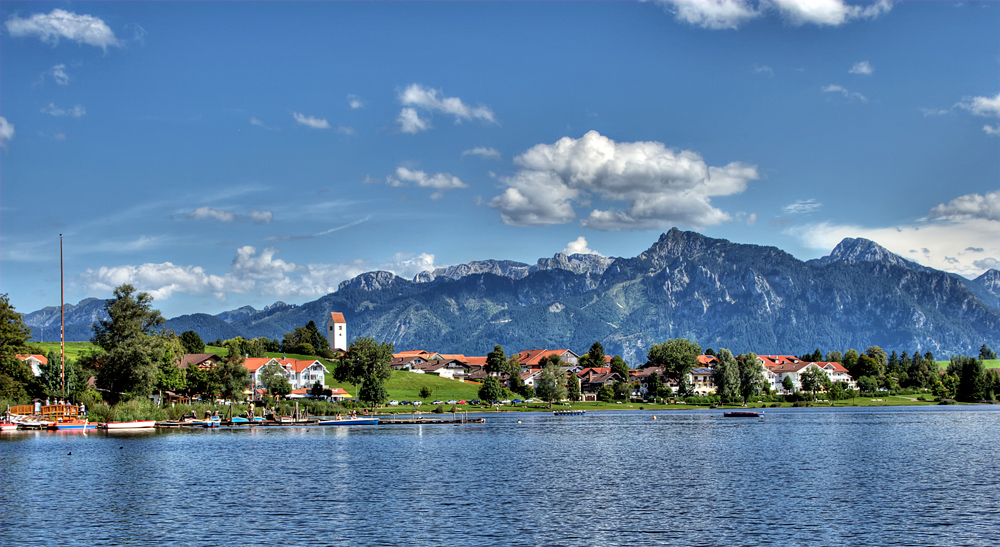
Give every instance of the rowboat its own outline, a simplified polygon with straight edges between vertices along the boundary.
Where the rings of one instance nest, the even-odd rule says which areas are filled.
[[[0,422],[0,432],[13,431],[17,430],[19,424],[12,422],[8,422]]]
[[[59,422],[50,423],[47,427],[48,430],[66,431],[78,431],[95,430],[98,424],[94,423],[89,423],[89,421],[85,419],[83,420],[75,419],[73,420],[67,420]]]
[[[763,412],[741,411],[733,411],[731,412],[724,412],[724,417],[746,418],[750,418],[763,417],[764,413]]]
[[[251,420],[247,418],[243,417],[233,417],[230,421],[231,424],[236,425],[245,425],[251,423],[258,424],[263,422],[265,420],[261,417],[255,417]]]
[[[317,425],[324,426],[337,426],[360,425],[376,425],[380,422],[378,418],[348,418],[344,419],[326,420],[317,422]]]
[[[137,420],[139,421],[115,422],[103,423],[98,426],[99,428],[108,430],[131,429],[142,429],[155,427],[156,421],[154,420]]]

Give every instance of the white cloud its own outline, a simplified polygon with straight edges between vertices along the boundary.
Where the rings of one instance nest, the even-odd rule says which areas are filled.
[[[819,209],[823,205],[814,199],[809,199],[805,200],[799,200],[783,207],[783,211],[789,214],[800,214],[811,213]]]
[[[871,75],[874,71],[874,67],[867,61],[862,61],[854,64],[848,72],[852,74],[867,75]]]
[[[749,2],[738,0],[661,0],[657,2],[675,15],[675,20],[708,29],[737,29],[746,22],[760,16],[761,12],[754,9]]]
[[[448,173],[443,173],[427,174],[426,172],[418,170],[411,170],[404,167],[398,167],[396,171],[395,176],[391,175],[386,178],[386,183],[391,186],[398,187],[405,186],[409,183],[415,183],[418,187],[433,188],[438,190],[431,195],[432,200],[442,198],[444,190],[463,188],[467,188],[469,186],[455,176]]]
[[[399,94],[399,100],[404,106],[397,119],[403,132],[414,133],[431,128],[429,120],[420,118],[416,109],[418,108],[428,112],[438,112],[449,115],[454,116],[456,124],[466,120],[479,120],[489,123],[497,123],[494,113],[489,107],[481,105],[477,106],[470,106],[457,97],[445,97],[442,91],[415,84],[411,84]]]
[[[1000,92],[994,97],[976,97],[966,98],[961,102],[955,105],[966,110],[975,115],[987,117],[1000,117]]]
[[[490,147],[478,147],[462,151],[462,156],[470,155],[474,155],[486,158],[500,159],[501,155],[499,151],[494,148]]]
[[[862,94],[855,92],[851,92],[842,86],[832,84],[823,87],[822,90],[825,93],[840,93],[843,97],[851,99],[856,99],[866,103],[868,99]]]
[[[566,255],[583,254],[593,254],[603,256],[599,253],[589,248],[588,243],[584,236],[579,236],[577,239],[567,244],[567,246],[561,252]]]
[[[971,219],[982,219],[1000,222],[1000,190],[981,195],[977,193],[969,194],[958,197],[946,204],[940,204],[931,209],[929,217],[938,220],[959,221]]]
[[[342,125],[338,125],[336,132],[339,134],[349,136],[354,135],[356,132],[354,128]]]
[[[53,103],[50,103],[47,107],[42,108],[40,112],[56,116],[69,116],[77,118],[84,116],[86,112],[85,108],[81,105],[77,105],[70,109],[65,109],[58,107]]]
[[[1000,135],[1000,125],[992,126],[987,124],[983,126],[983,131],[990,135],[994,135],[995,136]]]
[[[270,223],[273,219],[273,212],[268,210],[264,210],[254,209],[248,215],[249,219],[256,224],[265,224]]]
[[[841,0],[774,0],[774,5],[785,20],[793,26],[812,24],[819,26],[838,26],[856,19],[873,19],[890,11],[892,7],[890,2],[882,0],[864,5],[847,5]]]
[[[330,125],[327,120],[305,115],[297,112],[293,112],[293,116],[297,123],[315,129],[329,129]]]
[[[125,265],[86,270],[79,278],[89,290],[108,293],[121,283],[132,283],[139,290],[148,292],[156,299],[167,299],[177,293],[200,294],[213,294],[224,301],[228,293],[255,293],[274,298],[313,298],[334,292],[341,282],[370,270],[384,270],[409,278],[422,271],[435,269],[434,255],[425,253],[414,254],[398,253],[385,262],[374,266],[369,262],[358,260],[341,263],[299,265],[274,258],[278,251],[269,247],[258,253],[254,246],[243,246],[238,249],[227,274],[221,275],[208,274],[202,267],[177,265],[167,262],[157,264]]]
[[[753,73],[760,73],[767,74],[773,77],[774,71],[770,66],[766,65],[755,65],[753,69]]]
[[[65,70],[65,64],[60,64],[52,67],[50,72],[53,78],[58,85],[68,85],[69,81],[69,77]]]
[[[357,95],[349,94],[347,98],[350,109],[359,109],[364,107],[364,103]]]
[[[397,122],[401,124],[401,131],[405,133],[415,133],[426,130],[431,128],[430,121],[420,118],[416,110],[412,108],[403,108],[397,118]]]
[[[15,129],[13,124],[8,121],[4,116],[0,116],[0,146],[6,148],[6,144],[14,138],[15,134]]]
[[[28,18],[22,19],[15,15],[6,21],[4,25],[12,37],[37,37],[43,42],[55,45],[63,38],[74,41],[80,44],[86,44],[101,48],[106,50],[108,46],[116,46],[121,45],[112,31],[104,21],[99,18],[89,15],[81,15],[55,8],[50,14],[33,14]]]
[[[678,224],[700,227],[731,220],[731,215],[711,206],[711,197],[743,193],[749,180],[758,179],[756,167],[739,163],[731,163],[723,167],[708,166],[698,153],[690,151],[675,152],[658,142],[616,142],[591,130],[578,140],[566,136],[552,145],[538,144],[514,159],[522,169],[511,177],[500,179],[509,187],[490,202],[490,207],[500,210],[504,223],[519,225],[539,225],[571,222],[576,216],[571,202],[579,197],[583,204],[593,194],[607,201],[628,202],[623,210],[593,210],[582,222],[585,227],[603,230],[658,229]]]
[[[232,222],[236,220],[237,216],[235,213],[228,211],[214,209],[208,206],[202,206],[184,215],[188,218],[197,220],[206,219],[213,219],[225,222]]]
[[[251,125],[257,126],[270,131],[279,131],[281,128],[269,126],[259,119],[255,117],[251,117],[249,121]]]
[[[861,5],[848,5],[841,0],[774,0],[757,2],[755,8],[753,3],[747,0],[654,0],[669,12],[673,13],[677,21],[708,29],[718,30],[725,29],[737,29],[747,22],[770,13],[776,13],[792,26],[801,26],[807,24],[822,26],[839,26],[853,20],[862,19],[873,19],[891,10],[891,3],[885,0]]]

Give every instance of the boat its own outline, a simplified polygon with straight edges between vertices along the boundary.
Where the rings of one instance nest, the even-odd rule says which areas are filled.
[[[109,430],[132,429],[136,429],[155,428],[156,420],[136,420],[138,421],[116,422],[112,422],[99,424],[98,428]]]
[[[255,417],[251,420],[247,418],[243,417],[234,417],[229,421],[233,425],[260,424],[265,420],[261,417]]]
[[[367,418],[361,417],[359,418],[351,418],[319,421],[316,425],[325,426],[330,426],[334,425],[338,426],[359,425],[376,425],[380,422],[378,418]]]
[[[0,422],[0,432],[12,431],[16,431],[18,428],[18,424],[13,422],[2,421],[4,422]]]
[[[87,420],[73,419],[50,423],[47,427],[48,430],[65,431],[80,431],[93,430],[97,429],[97,423],[91,423]]]
[[[759,412],[749,411],[733,411],[729,412],[724,412],[724,417],[746,418],[750,418],[763,417],[764,413],[763,411]]]
[[[557,410],[553,412],[554,416],[581,416],[586,414],[586,410]]]

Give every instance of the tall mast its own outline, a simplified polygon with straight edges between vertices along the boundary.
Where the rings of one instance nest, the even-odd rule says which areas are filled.
[[[64,317],[64,293],[63,270],[63,245],[62,234],[60,234],[60,305],[61,359],[61,379],[63,396],[66,397],[65,368],[65,340]]]

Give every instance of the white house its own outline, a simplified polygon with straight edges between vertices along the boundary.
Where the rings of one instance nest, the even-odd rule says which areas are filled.
[[[33,376],[37,377],[41,377],[41,365],[49,363],[46,356],[34,354],[17,354],[16,357],[30,367]]]
[[[329,371],[320,361],[268,358],[248,358],[243,365],[251,372],[251,377],[255,388],[261,388],[260,375],[264,368],[270,366],[279,366],[281,375],[287,379],[293,390],[302,389],[310,389],[316,381],[326,388],[325,375]]]
[[[327,338],[330,350],[335,351],[335,350],[346,351],[348,346],[347,343],[347,326],[346,321],[342,313],[336,312],[331,312],[328,319],[327,330]]]

